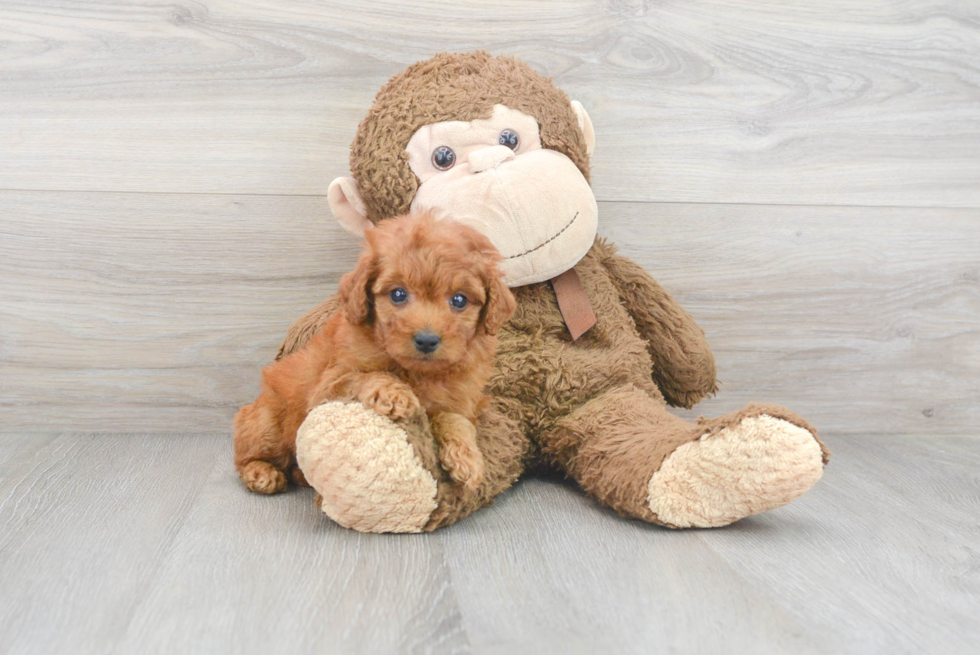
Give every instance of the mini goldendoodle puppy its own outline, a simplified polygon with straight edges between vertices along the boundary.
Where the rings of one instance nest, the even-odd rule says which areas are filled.
[[[483,391],[491,373],[498,329],[515,311],[515,299],[498,272],[499,253],[484,235],[449,219],[437,220],[429,214],[391,218],[365,232],[366,244],[354,270],[343,277],[339,286],[340,310],[304,348],[263,369],[263,390],[255,402],[240,409],[235,419],[235,464],[248,490],[269,495],[285,489],[288,475],[298,484],[306,484],[296,464],[295,445],[296,432],[311,409],[328,400],[355,400],[392,419],[406,419],[421,407],[427,412],[438,443],[441,461],[452,479],[475,489],[483,477],[483,457],[477,447],[475,424],[479,410],[487,401]]]

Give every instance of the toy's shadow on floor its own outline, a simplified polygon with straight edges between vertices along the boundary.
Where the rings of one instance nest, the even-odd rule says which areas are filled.
[[[615,522],[624,522],[637,528],[663,533],[688,532],[707,535],[720,534],[731,536],[759,537],[784,536],[806,532],[811,523],[797,513],[791,515],[781,508],[744,518],[729,525],[715,528],[696,528],[680,530],[626,517],[588,496],[578,483],[558,469],[542,465],[529,469],[514,486],[516,487],[531,480],[546,484],[576,497],[593,512]],[[513,488],[505,496],[514,492]]]
[[[530,469],[509,489],[496,498],[492,505],[462,519],[455,525],[447,526],[441,530],[452,530],[473,521],[491,520],[489,516],[495,512],[528,512],[528,503],[540,504],[540,508],[550,512],[579,516],[590,513],[596,518],[611,525],[625,526],[662,534],[683,533],[745,537],[747,539],[801,536],[811,528],[810,523],[798,513],[785,513],[783,508],[745,518],[730,525],[716,528],[701,528],[686,530],[678,530],[626,517],[588,496],[576,482],[560,470],[545,466],[537,466]],[[314,490],[306,487],[292,487],[284,494],[291,497],[290,504],[302,514],[307,531],[321,534],[356,533],[340,526],[324,514],[314,503]]]

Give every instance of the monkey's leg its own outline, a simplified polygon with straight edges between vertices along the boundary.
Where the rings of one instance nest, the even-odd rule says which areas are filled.
[[[320,495],[319,507],[340,525],[364,532],[425,532],[450,524],[492,502],[493,498],[510,486],[524,470],[524,461],[530,446],[525,432],[495,404],[482,414],[477,424],[477,442],[484,459],[484,479],[474,490],[453,481],[440,464],[433,435],[423,412],[419,412],[409,421],[396,423],[357,403],[330,402],[315,408],[300,428],[296,444],[299,465],[309,482]]]
[[[664,404],[631,385],[610,390],[579,407],[540,437],[542,452],[560,464],[590,495],[626,516],[676,528],[724,526],[752,514],[782,506],[803,494],[817,482],[829,455],[810,426],[795,414],[775,405],[750,405],[742,410],[694,424],[669,414]]]

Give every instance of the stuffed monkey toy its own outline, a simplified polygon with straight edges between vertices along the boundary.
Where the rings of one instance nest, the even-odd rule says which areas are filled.
[[[790,502],[811,488],[821,476],[830,455],[806,420],[777,405],[753,404],[718,418],[691,423],[668,413],[667,404],[687,408],[716,391],[715,364],[701,328],[656,281],[597,234],[598,210],[588,179],[595,134],[585,109],[520,60],[477,53],[437,55],[394,76],[377,95],[351,146],[351,177],[334,179],[327,192],[331,209],[343,227],[356,236],[379,221],[414,210],[439,210],[484,233],[503,255],[505,280],[517,297],[517,312],[500,330],[495,373],[487,389],[492,403],[478,421],[478,442],[485,459],[485,478],[477,490],[454,483],[440,467],[435,443],[424,415],[397,424],[358,404],[333,402],[315,407],[299,430],[295,444],[274,444],[235,455],[239,471],[248,470],[251,490],[271,493],[284,489],[289,479],[314,486],[322,510],[342,526],[373,532],[422,532],[448,525],[490,503],[530,466],[543,463],[564,471],[590,496],[625,516],[674,528],[722,526]],[[290,329],[279,357],[301,347],[340,306],[333,297],[303,317]]]

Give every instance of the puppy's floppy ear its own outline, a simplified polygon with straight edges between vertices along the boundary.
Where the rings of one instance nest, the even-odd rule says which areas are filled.
[[[360,256],[354,269],[342,277],[338,289],[342,305],[350,322],[356,324],[363,324],[370,323],[373,319],[373,310],[374,300],[371,288],[377,275],[378,265],[376,253],[369,237],[369,242]],[[373,230],[369,228],[367,234]]]
[[[494,337],[499,330],[514,314],[516,307],[516,299],[503,281],[503,276],[497,266],[503,259],[488,237],[472,228],[458,224],[459,239],[472,254],[473,267],[481,272],[485,288],[486,300],[481,310],[480,321],[486,334]]]
[[[496,335],[499,330],[514,314],[516,307],[516,299],[508,287],[503,283],[502,276],[497,270],[495,262],[487,267],[486,294],[486,301],[482,310],[482,321],[485,333],[492,336]]]

